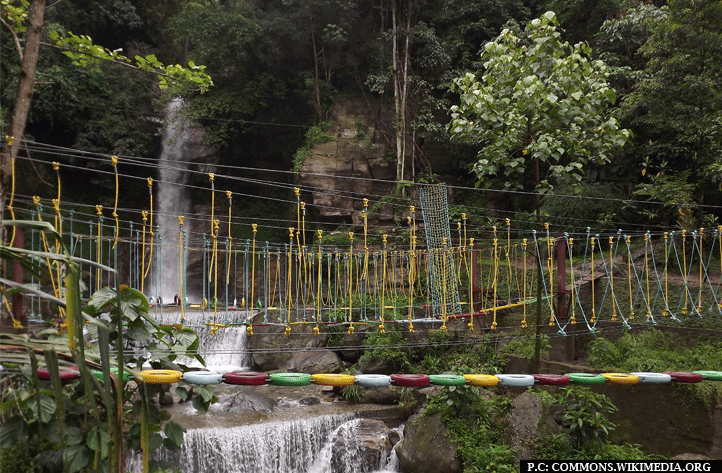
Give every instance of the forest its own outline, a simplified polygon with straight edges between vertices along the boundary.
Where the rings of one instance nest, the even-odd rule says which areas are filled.
[[[665,229],[709,227],[718,225],[722,166],[717,157],[720,145],[722,4],[716,1],[561,0],[209,0],[205,1],[75,0],[45,1],[3,0],[0,34],[0,133],[9,138],[20,77],[29,10],[41,3],[44,9],[36,71],[23,139],[34,146],[18,147],[17,194],[27,200],[53,184],[52,167],[40,164],[60,161],[63,181],[91,184],[66,187],[67,202],[111,205],[112,194],[98,196],[97,187],[112,189],[112,175],[98,172],[100,160],[81,156],[134,156],[134,164],[124,165],[124,175],[154,177],[153,163],[160,151],[159,127],[163,108],[173,97],[183,97],[190,120],[204,128],[207,143],[219,150],[216,164],[236,175],[251,167],[291,172],[295,152],[304,145],[307,133],[325,122],[335,97],[348,96],[378,100],[393,117],[393,135],[386,138],[390,159],[395,160],[397,182],[435,182],[453,180],[454,185],[512,190],[505,208],[521,221],[537,201],[546,221],[581,227]],[[551,10],[556,50],[536,53],[580,58],[589,70],[574,83],[551,77],[523,87],[531,101],[499,113],[495,136],[477,123],[463,131],[454,122],[476,112],[453,108],[468,102],[462,78],[471,74],[484,74],[493,57],[485,44],[501,44],[505,31],[518,44],[533,43],[526,25]],[[587,98],[592,82],[604,85],[606,97],[580,105],[583,115],[562,126],[563,104],[574,86]],[[142,208],[148,196],[143,178],[123,183],[124,207]],[[611,143],[573,135],[580,123],[601,138],[605,125],[621,133]],[[522,83],[522,65],[513,68],[493,67],[512,88]],[[164,64],[208,75],[180,79],[156,73]],[[515,134],[504,120],[519,121],[536,113],[534,127]],[[570,221],[568,200],[553,195],[581,195],[592,198],[576,206]],[[453,170],[452,177],[438,175],[430,164],[442,160]],[[6,200],[10,173],[7,152],[3,153],[3,181]],[[553,110],[536,100],[556,87]],[[294,183],[294,172],[273,175],[282,182]],[[474,202],[478,214],[485,214],[484,197]],[[249,180],[247,193],[262,192]],[[594,199],[615,196],[609,203]]]

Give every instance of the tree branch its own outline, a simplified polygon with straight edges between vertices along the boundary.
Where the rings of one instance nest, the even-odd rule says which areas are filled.
[[[23,53],[22,46],[18,37],[14,30],[11,27],[11,26],[0,17],[0,21],[10,32],[13,38],[13,40],[15,44],[16,50],[18,54],[20,62],[22,62],[23,58]]]

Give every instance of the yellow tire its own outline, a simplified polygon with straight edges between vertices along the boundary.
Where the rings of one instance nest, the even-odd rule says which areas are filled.
[[[610,384],[616,384],[631,385],[639,383],[639,376],[627,373],[602,373],[602,377],[603,375]]]
[[[484,374],[465,374],[464,377],[467,383],[473,386],[491,387],[499,385],[499,380],[496,376]]]
[[[138,375],[137,380],[148,384],[171,384],[180,381],[183,375],[182,371],[172,370],[160,370],[153,369],[149,370],[144,370],[139,372]]]
[[[353,385],[355,380],[354,376],[350,375],[340,374],[313,374],[311,377],[312,381],[319,385],[340,386],[348,386]]]

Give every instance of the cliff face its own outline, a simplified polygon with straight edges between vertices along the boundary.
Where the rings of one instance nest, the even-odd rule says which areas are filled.
[[[393,134],[388,130],[389,117],[383,117],[381,105],[376,101],[371,102],[360,98],[347,98],[337,98],[328,115],[334,125],[328,132],[334,139],[315,148],[310,156],[306,158],[299,174],[301,187],[314,189],[306,203],[311,205],[321,220],[330,222],[360,224],[362,220],[361,213],[363,206],[362,199],[378,200],[378,196],[387,195],[394,186],[395,172],[395,161],[392,145]]]

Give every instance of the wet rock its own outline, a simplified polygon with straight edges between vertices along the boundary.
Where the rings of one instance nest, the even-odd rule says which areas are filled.
[[[331,460],[332,471],[340,473],[364,472],[377,470],[385,461],[393,445],[390,439],[392,432],[382,421],[370,419],[359,419],[348,424],[348,428],[342,428],[337,431],[331,441],[333,445]]]
[[[517,451],[517,460],[530,459],[534,456],[530,446],[539,435],[559,432],[559,426],[546,412],[540,399],[536,394],[527,391],[513,399],[508,416],[509,446]]]
[[[426,473],[457,473],[462,471],[462,465],[456,454],[457,444],[450,439],[448,430],[441,420],[440,415],[436,414],[429,416],[422,414],[416,414],[409,419],[404,428],[403,439],[395,448],[403,472]]]
[[[219,406],[227,412],[263,411],[271,411],[277,407],[277,401],[268,396],[260,393],[248,392],[241,392],[231,396],[226,400],[222,401],[221,405]]]
[[[393,365],[391,362],[379,358],[375,359],[371,359],[367,356],[362,356],[359,361],[359,369],[362,373],[369,374],[384,374],[388,375],[396,373]]]
[[[327,335],[315,335],[311,325],[300,325],[294,326],[292,332],[285,336],[285,326],[268,326],[254,326],[254,335],[247,337],[247,348],[252,354],[252,362],[254,369],[265,372],[277,370],[283,368],[290,359],[300,350],[325,346],[327,342]]]
[[[321,400],[315,397],[307,397],[305,398],[299,399],[298,404],[304,406],[309,406],[313,405],[320,404]]]
[[[286,369],[291,372],[297,372],[313,374],[318,373],[340,373],[344,368],[343,363],[335,352],[328,350],[312,351],[297,353],[287,362]]]
[[[398,388],[390,386],[386,387],[377,387],[363,388],[363,393],[360,397],[359,402],[363,403],[382,404],[397,404],[400,398],[400,393]]]

